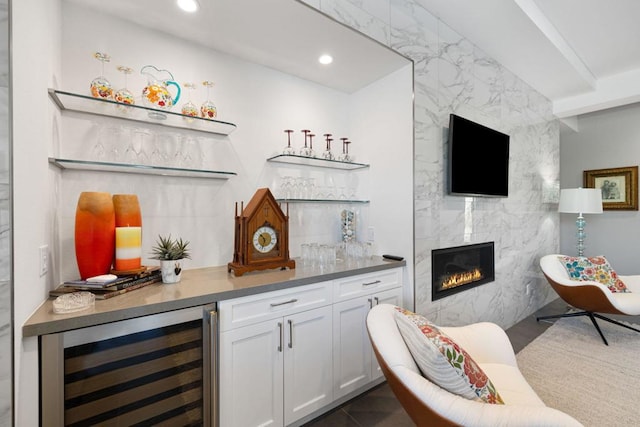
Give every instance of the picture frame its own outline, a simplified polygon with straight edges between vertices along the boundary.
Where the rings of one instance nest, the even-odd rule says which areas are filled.
[[[638,210],[638,166],[591,170],[585,170],[583,173],[583,186],[586,188],[598,188],[602,189],[603,210]]]

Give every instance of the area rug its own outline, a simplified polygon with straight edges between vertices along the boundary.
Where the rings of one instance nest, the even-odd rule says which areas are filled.
[[[558,319],[553,325],[516,355],[519,368],[526,379],[547,406],[563,411],[587,426],[640,426],[640,333],[602,321],[597,321],[610,345],[605,345],[587,317]]]

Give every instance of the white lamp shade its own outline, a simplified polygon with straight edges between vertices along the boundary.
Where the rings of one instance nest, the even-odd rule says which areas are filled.
[[[561,189],[558,211],[564,213],[577,213],[598,214],[603,212],[602,201],[602,196],[601,189],[581,188],[577,188],[575,189]]]

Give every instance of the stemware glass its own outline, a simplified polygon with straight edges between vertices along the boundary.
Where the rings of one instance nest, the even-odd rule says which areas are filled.
[[[283,154],[287,155],[291,155],[295,154],[295,150],[291,145],[291,134],[293,130],[288,129],[283,132],[287,133],[287,145],[283,150]]]
[[[338,160],[344,162],[349,162],[350,158],[348,152],[348,144],[350,143],[346,137],[341,137],[343,138],[340,138],[342,142],[342,153],[338,156]]]
[[[355,160],[355,158],[352,153],[351,155],[349,152],[349,145],[353,142],[348,140],[346,142],[345,140],[346,149],[345,147],[346,155],[345,161],[348,162],[354,162]]]
[[[106,149],[103,143],[102,128],[100,124],[96,121],[92,121],[92,134],[94,135],[94,139],[95,143],[92,149],[92,158],[100,161],[104,161],[106,159],[107,153]]]
[[[309,147],[308,154],[306,154],[310,157],[315,158],[316,156],[315,150],[313,148],[313,139],[315,136],[315,134],[309,134]]]
[[[134,96],[128,88],[127,80],[127,76],[133,72],[132,68],[124,66],[118,66],[117,70],[123,73],[125,82],[124,87],[116,91],[114,95],[114,99],[118,102],[124,104],[131,105],[135,104]],[[126,106],[122,108],[126,111]]]
[[[310,150],[309,152],[309,148],[307,144],[308,135],[310,132],[310,130],[305,129],[301,131],[304,133],[304,145],[300,150],[299,154],[302,156],[309,156]]]
[[[109,99],[113,97],[113,90],[110,82],[104,75],[104,63],[110,61],[110,57],[108,54],[100,52],[95,52],[93,55],[95,59],[99,60],[101,63],[101,75],[95,78],[91,81],[90,88],[91,94],[94,98]]]
[[[188,101],[182,106],[181,113],[185,116],[185,120],[191,122],[194,120],[189,117],[197,117],[199,113],[196,105],[192,101],[191,93],[195,90],[196,86],[194,83],[187,82],[182,85],[188,92]]]
[[[200,109],[201,117],[208,119],[215,119],[217,116],[217,109],[214,103],[210,99],[210,92],[211,88],[216,84],[208,80],[201,83],[207,88],[207,100],[202,104]]]
[[[326,147],[324,152],[322,153],[322,157],[327,160],[334,160],[334,156],[331,151],[331,141],[333,141],[332,137],[331,139],[332,134],[324,134],[326,143]]]
[[[183,167],[199,169],[204,166],[204,155],[201,148],[200,140],[189,135],[183,135],[182,138],[183,145],[182,150],[183,161],[182,163]]]

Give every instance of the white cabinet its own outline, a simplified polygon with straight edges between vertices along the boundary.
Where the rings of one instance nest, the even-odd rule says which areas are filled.
[[[332,314],[331,305],[309,311],[296,314],[285,319],[286,337],[284,351],[284,402],[285,426],[333,402],[332,387],[332,381],[333,373],[331,360],[332,352],[332,341],[331,328]]]
[[[248,426],[280,426],[289,424],[333,402],[332,390],[331,335],[331,282],[274,292],[222,302],[219,306],[221,331],[220,336],[220,425],[233,427]]]
[[[283,426],[283,357],[280,344],[282,321],[273,320],[246,327],[220,333],[220,360],[219,383],[220,397],[219,408],[220,426]]]
[[[396,268],[335,280],[239,298],[218,303],[220,331],[219,388],[220,427],[271,426],[289,425],[307,416],[334,407],[339,399],[372,386],[382,375],[373,355],[366,327],[366,316],[372,306],[381,303],[401,304],[402,292],[402,268]]]
[[[369,311],[373,306],[382,303],[402,305],[402,269],[395,269],[377,273],[356,276],[334,283],[333,329],[334,398],[339,398],[356,390],[381,377],[382,373],[373,354],[366,326],[366,318]]]

